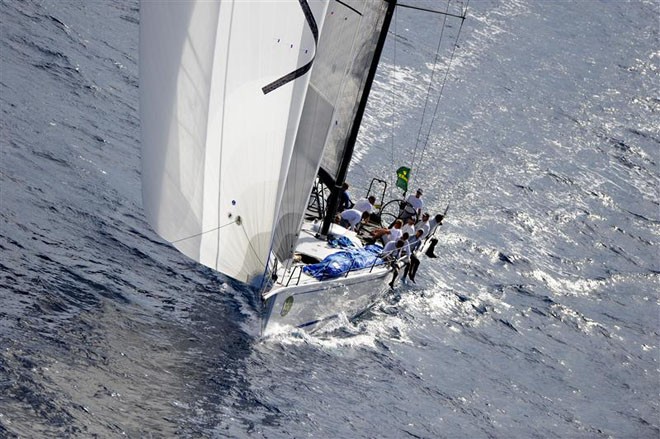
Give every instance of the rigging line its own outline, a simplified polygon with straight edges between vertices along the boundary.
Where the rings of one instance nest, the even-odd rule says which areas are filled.
[[[447,14],[443,16],[442,26],[437,48],[433,67],[425,101],[425,103],[416,140],[415,146],[413,150],[413,157],[412,161],[411,168],[413,168],[415,164],[415,160],[417,152],[420,142],[420,138],[422,130],[426,112],[428,105],[434,78],[438,61],[440,57],[439,55],[447,18]],[[449,1],[447,1],[447,12],[449,8]]]
[[[420,164],[421,166],[426,149],[428,145],[432,127],[436,119],[438,111],[440,100],[443,93],[455,54],[458,43],[460,36],[461,31],[465,20],[462,20],[458,30],[452,51],[450,58],[440,90],[434,111],[434,113],[426,135],[426,139],[420,157]],[[467,12],[467,4],[466,6],[465,12]]]
[[[267,260],[265,264],[260,258],[258,254],[254,248],[251,241],[250,240],[246,230],[241,222],[239,225],[245,236],[249,246],[250,250],[252,250],[253,254],[258,261],[267,269]]]
[[[213,232],[228,226],[232,224],[234,224],[239,220],[237,217],[237,219],[228,223],[199,233],[182,238],[173,241],[169,241],[173,244],[193,238],[201,236],[207,233]]]
[[[405,8],[413,9],[437,14],[444,15],[456,18],[463,18],[464,20],[465,16],[464,15],[460,15],[454,14],[448,12],[444,12],[436,10],[425,8],[410,5],[404,4],[397,4],[398,7]]]
[[[394,158],[395,140],[394,120],[395,114],[395,90],[392,90],[391,97],[391,115],[392,115],[390,123],[391,123],[391,139],[392,143],[391,148],[391,165],[394,170],[395,168]],[[398,30],[397,31],[398,13],[395,8],[394,17],[394,32],[393,55],[393,84],[396,85],[396,76],[397,70],[396,57],[396,53]]]

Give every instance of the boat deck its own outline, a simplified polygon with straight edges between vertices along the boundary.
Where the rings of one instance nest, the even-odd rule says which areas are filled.
[[[302,269],[305,265],[322,261],[327,257],[341,250],[341,248],[331,247],[326,239],[319,237],[320,221],[309,221],[305,220],[301,229],[294,254],[294,261],[288,269],[281,267],[277,270],[278,280],[272,289],[296,285],[302,285],[323,282],[305,273]],[[344,237],[348,239],[358,248],[364,248],[364,243],[358,234],[343,227],[337,224],[332,224],[328,234],[338,237]],[[356,273],[367,269],[359,269],[354,271]]]

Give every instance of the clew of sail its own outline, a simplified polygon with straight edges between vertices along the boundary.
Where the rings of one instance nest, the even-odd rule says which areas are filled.
[[[142,164],[143,202],[148,221],[159,234],[188,256],[203,264],[245,283],[264,273],[270,254],[276,222],[283,216],[279,214],[310,77],[302,67],[311,63],[317,51],[313,24],[320,30],[327,7],[326,1],[291,0],[274,2],[189,0],[161,2],[142,1],[140,15],[140,113],[142,128]]]

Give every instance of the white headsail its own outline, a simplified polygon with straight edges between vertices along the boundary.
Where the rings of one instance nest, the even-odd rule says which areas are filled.
[[[298,237],[303,214],[312,188],[312,184],[323,158],[323,169],[332,179],[336,180],[340,162],[345,154],[351,132],[359,122],[356,118],[358,107],[368,91],[367,80],[387,12],[392,3],[385,0],[345,0],[331,2],[327,11],[309,86],[286,185],[275,235],[273,248],[280,260],[286,260],[291,256]]]
[[[316,52],[317,40],[327,5],[325,1],[299,0],[262,1],[230,0],[216,1],[142,1],[140,15],[140,111],[142,127],[142,161],[143,201],[147,218],[156,231],[185,254],[203,264],[244,282],[263,273],[270,254],[272,239],[310,77],[308,71]]]

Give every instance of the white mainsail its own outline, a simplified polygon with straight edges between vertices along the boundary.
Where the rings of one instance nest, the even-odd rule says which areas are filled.
[[[142,127],[142,172],[144,208],[149,222],[160,235],[196,261],[244,282],[263,273],[268,262],[281,203],[310,76],[309,72],[296,70],[309,65],[316,52],[317,35],[321,28],[327,5],[325,1],[286,0],[274,1],[196,1],[142,1],[140,15],[140,111]],[[300,184],[298,199],[309,194],[309,187]],[[282,78],[266,92],[265,87]]]

